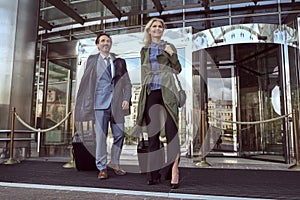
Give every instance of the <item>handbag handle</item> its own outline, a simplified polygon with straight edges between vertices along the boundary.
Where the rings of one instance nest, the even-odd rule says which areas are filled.
[[[177,73],[174,73],[177,81],[178,83],[179,89],[182,90],[183,90],[181,84],[181,83],[178,77]]]

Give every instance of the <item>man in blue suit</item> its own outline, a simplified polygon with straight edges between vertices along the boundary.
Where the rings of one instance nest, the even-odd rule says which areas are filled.
[[[124,128],[124,116],[128,114],[130,108],[131,90],[132,86],[128,74],[125,60],[121,58],[116,58],[116,55],[110,52],[112,41],[111,37],[107,34],[101,33],[96,39],[95,43],[100,53],[94,55],[90,55],[87,60],[85,71],[81,80],[77,95],[75,110],[75,121],[87,121],[92,120],[95,122],[96,144],[96,154],[95,152],[96,165],[99,171],[98,178],[101,179],[107,179],[108,177],[107,167],[112,168],[117,175],[124,175],[127,173],[120,168],[119,161],[125,135]],[[114,139],[111,151],[111,159],[110,163],[107,163],[107,138],[109,123]]]

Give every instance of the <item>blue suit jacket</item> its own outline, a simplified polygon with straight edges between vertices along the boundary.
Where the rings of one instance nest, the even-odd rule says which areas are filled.
[[[102,57],[99,59],[100,65],[99,69],[97,69],[97,64],[100,53],[94,55],[90,55],[88,59],[86,64],[86,68],[80,83],[76,99],[75,110],[75,121],[84,121],[95,120],[94,111],[96,109],[106,109],[111,105],[112,112],[114,119],[118,124],[124,122],[124,117],[128,112],[128,110],[122,110],[122,104],[123,100],[130,102],[132,91],[131,92],[132,85],[128,74],[125,60],[121,58],[116,58],[112,54],[112,58],[114,66],[114,72],[112,80],[108,77],[105,71],[105,63]]]

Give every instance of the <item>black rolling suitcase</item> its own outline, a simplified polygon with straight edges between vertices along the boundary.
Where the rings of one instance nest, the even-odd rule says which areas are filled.
[[[138,160],[141,174],[142,173],[145,173],[151,171],[153,171],[153,169],[149,170],[148,167],[148,158],[149,152],[148,148],[149,148],[148,140],[145,140],[143,136],[142,137],[141,141],[138,142],[137,149]],[[160,168],[164,165],[165,159],[164,147],[163,142],[160,141],[160,148],[155,155],[157,159],[156,159],[155,163],[156,167],[155,168],[156,170]],[[153,167],[153,164],[152,165]]]
[[[96,166],[95,157],[91,154],[86,145],[88,145],[89,141],[93,141],[93,123],[91,122],[78,122],[77,125],[77,130],[74,136],[72,143],[73,151],[73,155],[75,162],[76,169],[79,171],[89,171],[98,170]],[[83,126],[84,127],[86,128],[84,130]]]
[[[97,170],[96,164],[95,162],[95,158],[87,149],[84,145],[83,142],[72,142],[73,150],[73,154],[75,162],[76,168],[79,171],[90,171]]]

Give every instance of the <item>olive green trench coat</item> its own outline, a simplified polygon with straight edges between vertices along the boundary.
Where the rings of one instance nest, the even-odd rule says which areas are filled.
[[[168,43],[164,41],[163,48],[164,49],[166,44],[170,45],[174,52],[174,53],[171,57],[167,52],[163,51],[162,54],[158,55],[157,58],[160,68],[159,73],[161,73],[161,84],[162,97],[167,110],[170,114],[174,121],[178,129],[178,120],[179,122],[178,113],[178,91],[177,87],[175,83],[174,73],[180,73],[182,68],[180,63],[178,57],[176,49],[173,44]],[[144,115],[146,104],[146,100],[147,96],[151,91],[149,87],[149,83],[150,83],[154,74],[157,73],[152,71],[150,63],[150,48],[145,46],[141,49],[140,53],[141,57],[141,84],[142,84],[137,112],[137,116],[136,121],[137,125],[133,131],[132,135],[138,135],[137,131],[140,132],[142,127],[146,125],[145,120],[145,115]]]

